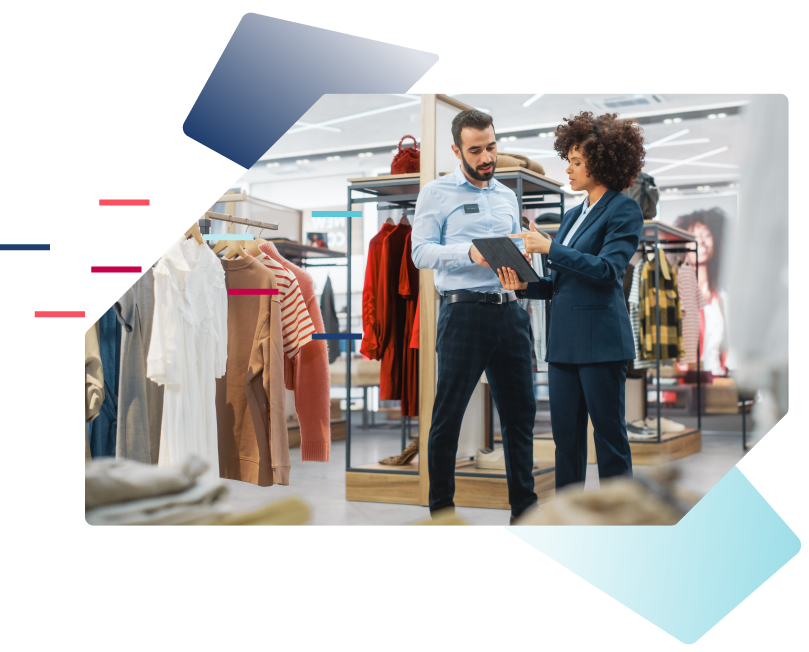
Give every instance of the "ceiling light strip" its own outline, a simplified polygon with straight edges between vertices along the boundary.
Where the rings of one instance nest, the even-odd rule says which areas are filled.
[[[653,175],[688,164],[701,159],[721,153],[728,150],[728,145],[702,154],[700,154],[681,161],[678,161],[669,165],[648,172],[648,174]]]

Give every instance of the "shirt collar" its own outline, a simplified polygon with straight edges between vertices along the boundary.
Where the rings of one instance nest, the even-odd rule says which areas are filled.
[[[589,203],[589,195],[586,195],[583,204],[583,212],[589,212],[589,211],[591,207]],[[598,202],[603,196],[603,195],[592,205],[595,206]]]
[[[453,173],[456,184],[456,186],[462,186],[464,183],[477,190],[486,191],[494,189],[497,183],[499,183],[494,177],[489,180],[487,187],[481,189],[471,184],[461,169],[461,164],[459,163],[456,167]]]

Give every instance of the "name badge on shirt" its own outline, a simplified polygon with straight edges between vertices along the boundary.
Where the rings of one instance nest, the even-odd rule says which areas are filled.
[[[463,207],[466,214],[474,213],[478,213],[480,212],[478,204],[464,204]]]

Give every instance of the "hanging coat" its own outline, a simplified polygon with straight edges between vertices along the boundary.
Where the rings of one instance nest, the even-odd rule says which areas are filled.
[[[334,295],[330,278],[328,278],[321,296],[320,306],[323,317],[325,333],[338,333],[339,329],[339,324],[336,312]],[[328,356],[329,364],[333,363],[340,355],[339,344],[337,340],[328,340]]]

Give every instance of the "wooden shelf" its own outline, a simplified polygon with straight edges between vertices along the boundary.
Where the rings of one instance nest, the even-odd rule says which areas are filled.
[[[701,451],[701,431],[697,429],[688,429],[680,433],[662,433],[660,442],[653,440],[629,440],[633,464],[640,465],[654,465],[683,458]]]
[[[398,473],[405,472],[413,472],[418,473],[419,469],[417,458],[405,465],[399,466],[382,465],[378,462],[354,467],[351,468],[360,472],[364,471]]]
[[[420,173],[408,173],[410,174],[383,175],[371,177],[348,179],[348,182],[352,184],[361,184],[363,185],[374,182],[384,182],[406,180],[413,180],[418,184],[420,177]]]

